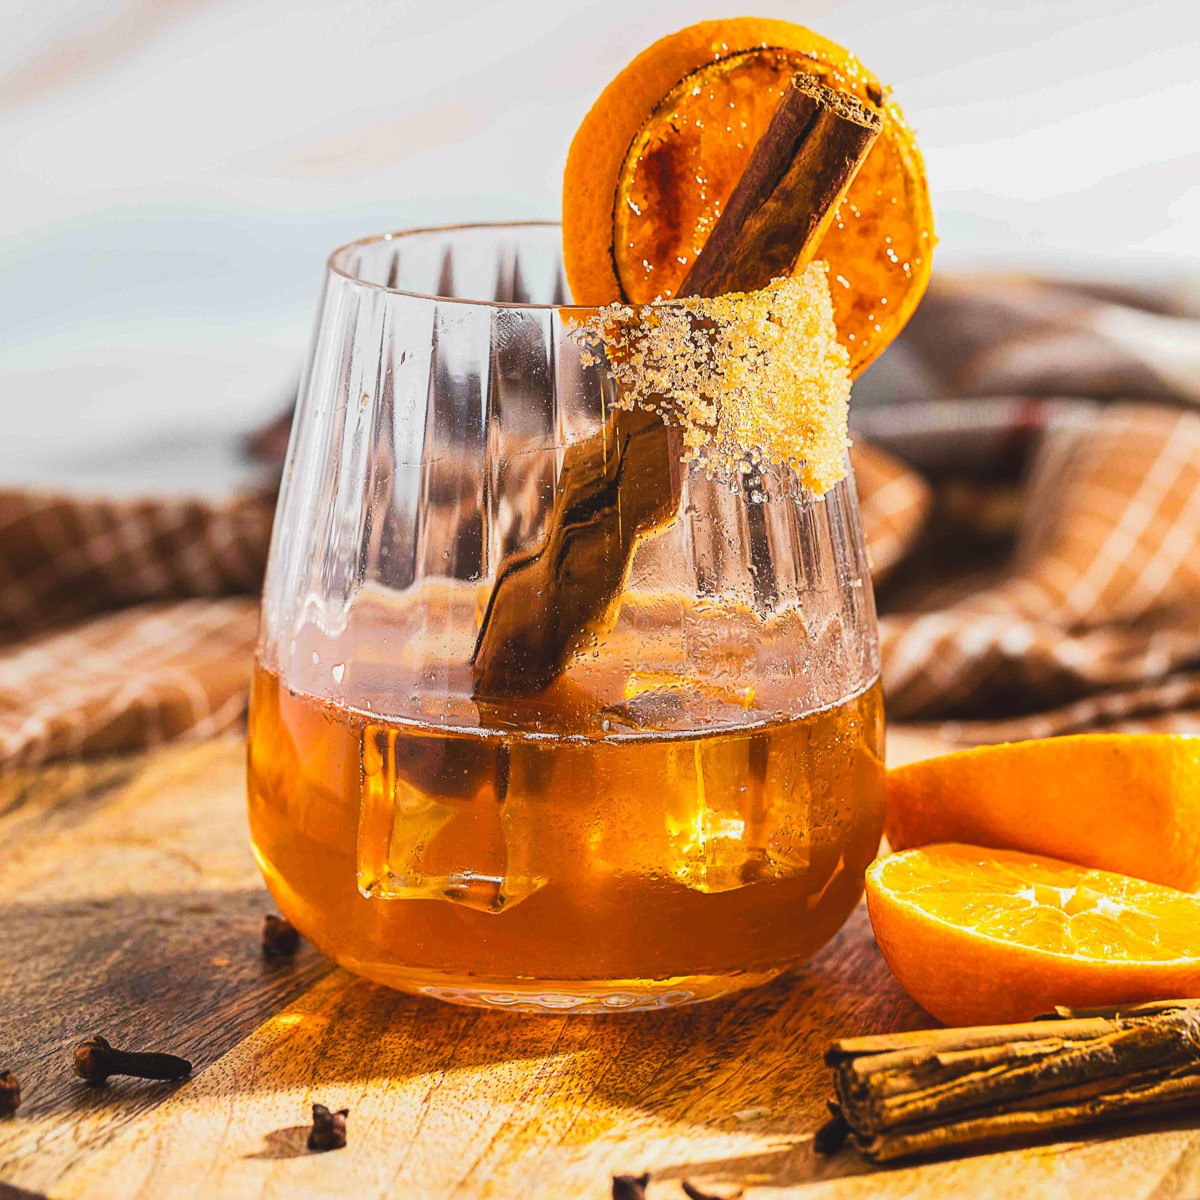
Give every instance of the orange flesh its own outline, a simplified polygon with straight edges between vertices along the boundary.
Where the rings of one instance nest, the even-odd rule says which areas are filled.
[[[705,241],[779,101],[782,89],[793,71],[785,54],[762,50],[733,56],[689,74],[665,98],[632,143],[621,172],[614,215],[615,259],[624,296],[637,303],[673,296]]]
[[[1050,858],[960,844],[940,844],[879,858],[867,871],[867,906],[881,953],[903,987],[927,1011],[946,1024],[967,1025],[1029,1020],[1058,1006],[1085,1008],[1200,994],[1200,897],[1103,870],[1091,870]]]
[[[704,243],[777,106],[782,89],[797,69],[805,70],[879,108],[877,85],[864,79],[852,58],[844,71],[796,51],[762,48],[728,56],[691,72],[665,96],[631,142],[620,171],[613,210],[613,263],[625,298],[639,304],[674,294]],[[889,106],[887,126],[857,176],[818,252],[828,264],[836,323],[857,374],[884,349],[906,319],[923,291],[932,241],[919,161],[898,111]]]
[[[1060,862],[1010,852],[936,846],[920,853],[898,854],[883,861],[878,878],[894,899],[933,918],[981,937],[1054,954],[1097,960],[1105,963],[1170,961],[1200,957],[1200,898],[1111,872],[1088,870]]]

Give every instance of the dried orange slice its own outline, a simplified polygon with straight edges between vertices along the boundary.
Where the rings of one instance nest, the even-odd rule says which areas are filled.
[[[885,856],[868,868],[866,886],[869,914],[880,949],[899,982],[922,1007],[946,1024],[984,1024],[1028,1020],[1057,1006],[1090,1007],[1200,994],[1200,897],[1118,874],[1087,869],[1046,857],[954,844],[942,844]]]
[[[1152,734],[1090,734],[981,747],[909,764],[888,772],[887,838],[895,850],[948,841],[1022,850],[1129,875],[1189,891],[1200,889],[1200,738]]]
[[[584,120],[570,147],[564,181],[563,215],[564,265],[576,303],[597,306],[620,300],[642,303],[673,295],[712,228],[777,105],[784,85],[800,69],[830,85],[851,92],[884,116],[884,129],[860,170],[818,252],[828,264],[837,328],[856,376],[890,343],[915,309],[928,280],[933,242],[932,219],[922,159],[902,114],[876,78],[850,52],[803,27],[774,19],[740,18],[699,23],[655,42],[608,85]]]

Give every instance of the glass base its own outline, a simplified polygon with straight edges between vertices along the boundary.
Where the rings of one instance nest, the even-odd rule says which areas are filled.
[[[414,971],[340,959],[339,966],[388,987],[458,1005],[524,1013],[548,1014],[565,1012],[585,1014],[653,1011],[709,1001],[768,983],[786,971],[787,967],[724,975],[694,975],[655,980],[520,981],[453,978],[426,971]]]

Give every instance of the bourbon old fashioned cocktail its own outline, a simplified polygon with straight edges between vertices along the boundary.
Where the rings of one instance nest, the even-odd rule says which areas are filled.
[[[882,713],[875,683],[810,714],[777,716],[791,706],[785,678],[749,684],[696,683],[653,653],[661,622],[682,616],[699,638],[728,638],[736,655],[754,633],[751,618],[682,608],[677,597],[653,598],[607,639],[601,653],[530,702],[472,703],[465,671],[440,665],[469,648],[475,632],[471,599],[436,584],[415,606],[364,603],[363,625],[329,644],[313,632],[297,649],[327,671],[342,668],[355,704],[321,700],[261,667],[255,678],[251,730],[251,808],[257,853],[282,908],[309,938],[348,967],[385,983],[503,1003],[528,995],[640,1003],[709,996],[771,977],[831,937],[860,896],[863,873],[878,847],[882,815]],[[422,703],[431,661],[462,690]],[[431,610],[440,618],[434,636],[421,628]]]
[[[514,1008],[601,1011],[698,1001],[767,980],[807,960],[857,904],[883,823],[883,724],[873,599],[846,450],[848,384],[911,312],[926,273],[919,259],[893,274],[887,254],[862,267],[863,237],[840,234],[850,204],[881,232],[912,221],[912,195],[894,214],[880,208],[910,182],[910,140],[872,78],[832,45],[793,25],[733,21],[718,32],[752,40],[709,63],[701,26],[654,46],[629,69],[665,105],[694,58],[723,121],[741,121],[741,172],[723,163],[728,189],[705,209],[657,302],[637,305],[602,273],[622,268],[614,245],[600,270],[579,227],[579,173],[648,209],[672,187],[661,164],[640,177],[637,168],[675,140],[675,169],[694,181],[715,143],[694,144],[654,107],[611,164],[575,161],[604,149],[588,125],[626,104],[622,74],[584,124],[569,163],[563,225],[465,227],[368,238],[332,255],[310,364],[300,398],[272,545],[249,724],[249,794],[253,845],[274,898],[303,935],[346,967],[383,983],[452,1000]],[[846,305],[830,287],[834,277],[875,291],[877,306]],[[824,242],[845,247],[827,263],[816,256]],[[738,108],[747,79],[756,96]]]

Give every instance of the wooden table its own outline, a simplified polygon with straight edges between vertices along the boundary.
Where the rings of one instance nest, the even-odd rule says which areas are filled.
[[[826,1161],[810,1149],[828,1088],[821,1052],[833,1036],[930,1024],[895,984],[874,947],[863,911],[801,975],[727,1001],[663,1014],[529,1017],[442,1006],[359,981],[305,949],[294,962],[264,962],[258,945],[262,914],[271,908],[246,845],[241,739],[232,736],[116,761],[52,769],[0,783],[0,964],[0,1065],[20,1074],[27,1099],[17,1116],[0,1122],[0,1196],[246,1198],[604,1200],[612,1173],[652,1171],[651,1200],[678,1200],[685,1178],[721,1195],[826,1197],[1110,1197],[1179,1200],[1200,1195],[1200,1135],[1177,1126],[891,1170],[872,1170],[849,1151]],[[180,1085],[125,1081],[90,1090],[72,1075],[69,1055],[77,1039],[96,1030],[139,1047],[175,1048],[195,1059],[194,1078]],[[313,1101],[350,1109],[348,1148],[318,1156],[304,1151],[308,1111]],[[894,738],[893,760],[929,753],[931,743],[907,733]]]

